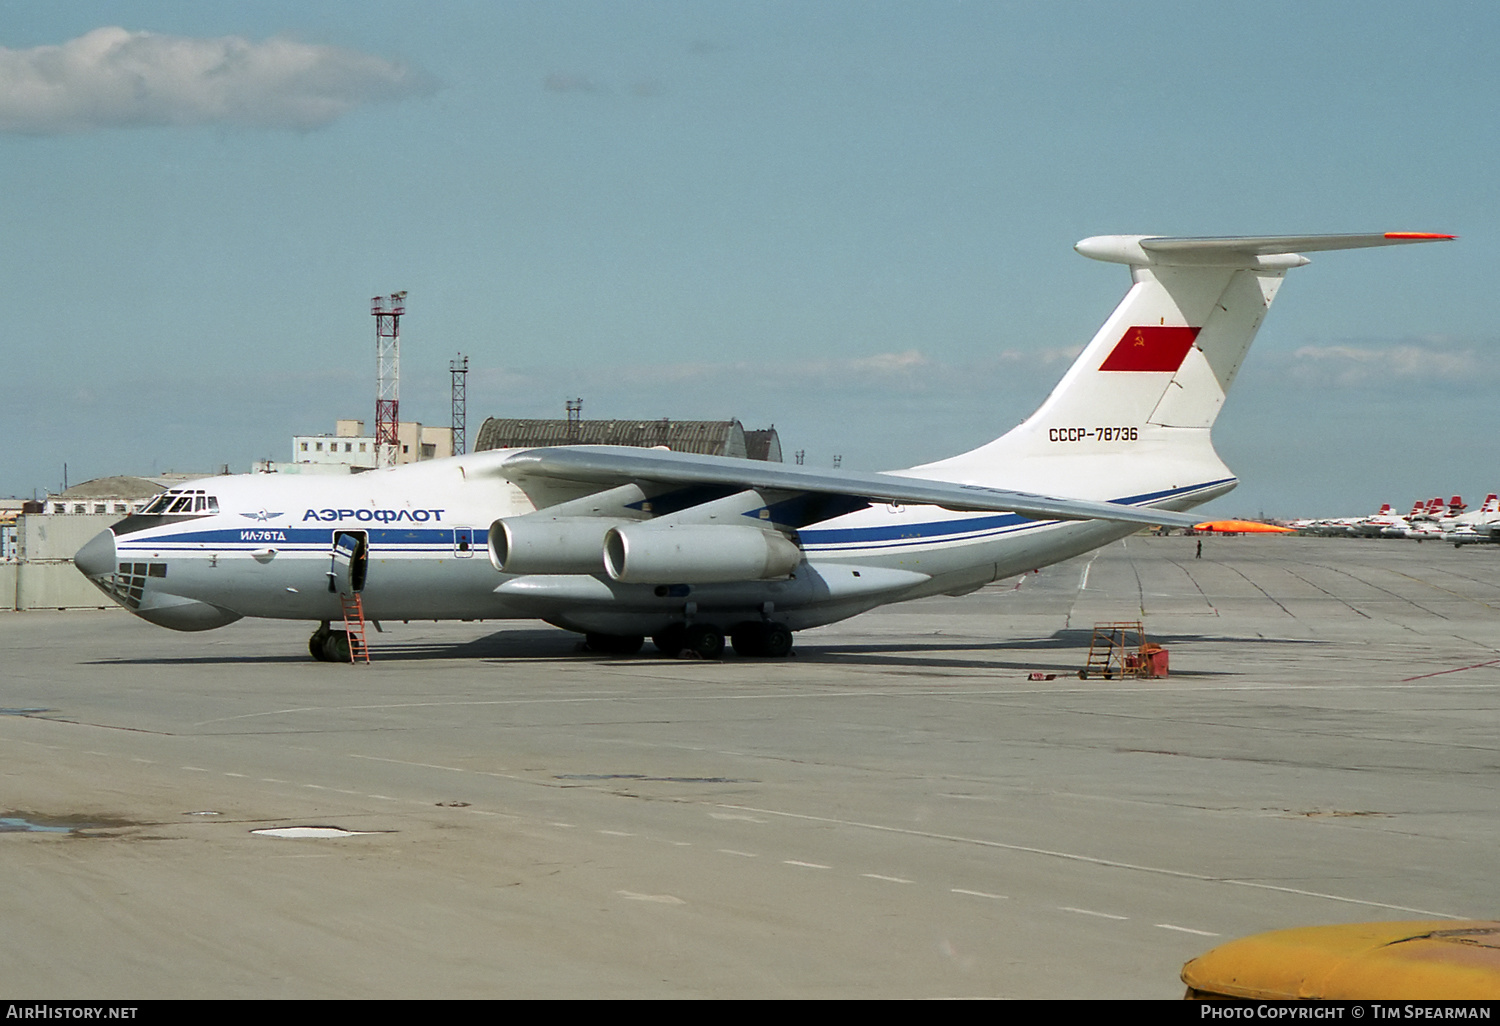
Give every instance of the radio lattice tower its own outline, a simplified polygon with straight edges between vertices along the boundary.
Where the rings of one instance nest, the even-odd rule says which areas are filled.
[[[460,359],[450,361],[450,369],[452,384],[451,422],[452,440],[452,454],[456,456],[466,454],[466,379],[468,371],[468,357],[460,353]]]
[[[375,439],[378,465],[385,468],[396,464],[398,454],[400,351],[399,323],[404,311],[404,302],[407,291],[390,294],[388,309],[385,296],[372,298],[372,313],[377,323],[377,389],[375,419]]]
[[[570,444],[577,444],[580,439],[582,398],[578,398],[565,400],[565,404],[567,416],[567,439]]]

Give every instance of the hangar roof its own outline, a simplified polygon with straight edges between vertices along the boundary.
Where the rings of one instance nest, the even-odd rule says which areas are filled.
[[[581,444],[593,445],[664,446],[674,451],[735,457],[780,460],[780,447],[774,427],[765,431],[747,432],[738,420],[716,421],[633,420],[582,420],[572,423],[564,419],[489,418],[483,423],[477,435],[474,451],[504,448],[524,448]]]

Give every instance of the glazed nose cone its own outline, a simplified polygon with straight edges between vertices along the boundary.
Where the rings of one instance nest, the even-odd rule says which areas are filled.
[[[105,530],[94,537],[75,554],[74,561],[75,565],[82,573],[91,578],[113,574],[116,570],[116,558],[115,537],[111,530]]]

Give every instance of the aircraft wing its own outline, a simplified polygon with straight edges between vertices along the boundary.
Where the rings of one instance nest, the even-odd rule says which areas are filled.
[[[1201,519],[1192,515],[1118,503],[1050,496],[883,473],[830,471],[753,460],[692,454],[665,450],[607,446],[572,446],[527,449],[503,461],[504,472],[512,477],[543,476],[610,486],[632,481],[674,485],[711,485],[855,497],[878,503],[930,505],[962,512],[1011,512],[1038,520],[1102,520],[1155,525],[1190,527]]]

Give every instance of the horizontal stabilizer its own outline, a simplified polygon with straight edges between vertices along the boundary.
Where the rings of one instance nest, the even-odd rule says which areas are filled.
[[[1385,232],[1361,234],[1220,237],[1165,237],[1124,235],[1098,236],[1082,240],[1074,247],[1080,254],[1098,260],[1142,266],[1204,265],[1285,268],[1308,263],[1299,253],[1375,247],[1452,240],[1457,236],[1438,233],[1408,232]]]

